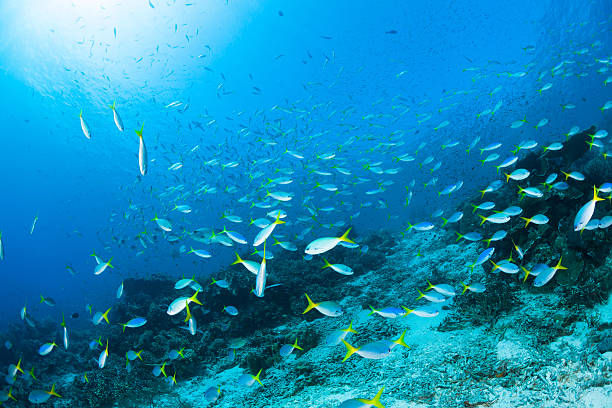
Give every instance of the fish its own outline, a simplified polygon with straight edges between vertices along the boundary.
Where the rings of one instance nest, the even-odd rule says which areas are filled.
[[[105,350],[103,350],[99,356],[98,361],[98,367],[101,369],[105,367],[106,361],[109,354],[108,351],[108,339],[106,342],[106,346]]]
[[[338,317],[342,315],[344,311],[341,306],[334,301],[325,301],[317,303],[314,303],[306,293],[305,295],[309,304],[302,314],[305,314],[311,310],[315,309],[324,315],[332,317]]]
[[[255,382],[259,383],[259,385],[263,387],[263,385],[260,379],[260,376],[262,372],[261,368],[255,376],[254,376],[250,374],[244,374],[239,377],[237,381],[239,385],[248,387],[252,386]]]
[[[32,390],[28,395],[28,401],[33,404],[41,404],[45,403],[49,400],[51,396],[54,396],[60,398],[62,397],[55,390],[55,385],[54,383],[49,391],[43,390]],[[10,395],[10,389],[9,391],[9,397],[12,397],[11,399],[16,400],[15,398]]]
[[[380,401],[380,399],[385,388],[386,387],[382,387],[372,399],[360,398],[351,398],[342,402],[337,408],[369,408],[373,407],[380,408],[385,408]]]
[[[142,349],[137,352],[136,352],[132,350],[128,350],[126,353],[126,358],[131,361],[135,360],[137,358],[141,360],[142,361],[141,353],[144,351]]]
[[[354,347],[344,340],[341,341],[346,346],[347,351],[342,361],[343,362],[347,361],[353,354],[357,354],[363,358],[376,360],[388,357],[395,346],[400,345],[409,349],[411,348],[405,343],[404,339],[406,331],[404,331],[397,340],[390,341],[388,340],[381,340],[366,344],[359,347]]]
[[[400,317],[404,317],[405,313],[402,308],[392,307],[386,307],[382,309],[376,309],[370,305],[371,313],[370,311],[369,316],[374,315],[372,314],[377,314],[383,317],[388,318],[394,319]]]
[[[528,170],[524,169],[517,169],[515,170],[509,174],[508,173],[504,173],[506,177],[506,182],[508,182],[510,178],[516,181],[520,181],[525,179],[529,177],[530,173]]]
[[[356,243],[349,239],[348,235],[351,229],[350,227],[346,232],[339,237],[325,237],[316,239],[308,244],[305,249],[305,253],[311,255],[318,255],[326,252],[332,249],[341,242]]]
[[[486,288],[484,284],[478,282],[471,284],[468,285],[463,282],[459,282],[462,284],[463,288],[462,294],[463,294],[467,291],[469,291],[475,293],[481,293],[485,292]]]
[[[264,245],[262,261],[259,266],[259,268],[256,277],[256,281],[254,293],[257,297],[264,297],[264,293],[266,284],[267,277],[266,262],[266,241],[264,241]],[[277,219],[278,222],[278,216]]]
[[[197,291],[190,297],[180,297],[176,299],[168,306],[167,310],[167,314],[172,316],[177,314],[184,310],[188,303],[195,302],[196,304],[203,305],[197,298],[199,291]]]
[[[279,352],[280,356],[284,358],[288,356],[293,353],[294,350],[303,350],[303,348],[298,345],[298,341],[297,338],[296,338],[293,344],[285,344],[280,348]]]
[[[124,126],[122,120],[120,116],[116,110],[116,105],[115,100],[112,105],[109,106],[113,113],[113,116],[114,122],[119,131],[122,132],[124,131]]]
[[[257,247],[266,241],[272,233],[277,225],[286,223],[280,219],[280,213],[277,213],[276,220],[261,230],[255,237],[253,242],[253,246]]]
[[[108,308],[104,313],[100,312],[96,312],[92,318],[92,322],[96,325],[100,324],[104,319],[109,325],[108,314],[112,308]]]
[[[477,259],[473,264],[469,265],[473,272],[474,267],[483,264],[491,258],[495,251],[495,247],[491,247],[486,249],[480,253]]]
[[[350,333],[357,333],[352,327],[352,320],[349,325],[347,329],[334,330],[333,332],[326,336],[325,341],[326,346],[334,346],[340,344],[343,339]]]
[[[597,189],[595,185],[593,188],[593,199],[589,201],[581,207],[575,217],[574,222],[574,231],[582,231],[588,223],[593,215],[595,208],[597,202],[605,200],[597,196]]]
[[[353,270],[349,266],[342,264],[331,264],[326,260],[328,259],[323,258],[325,265],[321,269],[330,268],[336,272],[341,274],[344,275],[351,275],[353,274]]]
[[[83,113],[82,109],[79,115],[82,132],[87,139],[91,139],[92,135],[92,134],[89,127],[87,123],[83,117],[82,113]]]
[[[144,123],[140,130],[135,131],[139,138],[139,147],[138,156],[139,170],[141,175],[144,176],[146,175],[148,167],[148,158],[146,146],[144,142],[143,135]]]
[[[547,224],[549,222],[549,218],[543,214],[537,214],[530,218],[523,217],[519,217],[526,221],[525,228],[531,223],[539,225]]]
[[[106,269],[110,267],[112,270],[114,267],[111,263],[113,259],[112,257],[106,262],[98,263],[94,269],[94,273],[95,275],[99,275],[103,273]]]
[[[147,322],[147,319],[142,317],[137,317],[129,320],[128,322],[119,324],[122,326],[122,332],[125,332],[125,328],[127,327],[132,328],[136,328],[144,326]]]
[[[58,345],[54,342],[50,342],[52,343],[46,343],[39,347],[38,354],[42,356],[44,356],[50,353],[54,348],[54,347]]]

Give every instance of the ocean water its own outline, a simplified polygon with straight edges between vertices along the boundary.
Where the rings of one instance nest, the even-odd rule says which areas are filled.
[[[338,1],[332,2],[127,0],[17,1],[0,1],[1,174],[0,269],[3,280],[0,302],[0,362],[3,372],[0,401],[6,406],[125,407],[163,406],[282,407],[607,406],[611,401],[612,327],[608,302],[611,284],[612,164],[609,130],[612,107],[612,4],[608,1]],[[476,239],[457,239],[471,232]]]

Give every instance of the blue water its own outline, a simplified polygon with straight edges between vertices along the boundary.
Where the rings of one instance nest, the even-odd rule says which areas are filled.
[[[611,54],[610,21],[612,6],[608,1],[435,1],[421,2],[311,1],[307,2],[255,1],[77,1],[35,1],[25,3],[6,1],[0,4],[0,60],[1,182],[0,221],[5,258],[1,263],[0,327],[19,320],[19,309],[25,305],[37,319],[79,312],[85,315],[86,303],[99,310],[115,303],[115,291],[123,278],[157,275],[176,277],[214,273],[234,260],[233,248],[201,244],[182,237],[180,243],[170,244],[152,219],[156,213],[170,220],[178,234],[203,227],[238,230],[251,242],[257,230],[247,223],[270,210],[250,209],[250,202],[263,199],[265,179],[283,175],[275,170],[291,167],[293,183],[276,189],[294,193],[290,206],[280,203],[294,223],[283,227],[282,234],[301,248],[316,237],[341,233],[351,224],[362,235],[384,228],[397,232],[413,223],[427,220],[438,207],[450,215],[462,201],[496,177],[494,167],[477,163],[477,149],[469,156],[463,151],[476,136],[482,137],[478,148],[497,140],[505,145],[500,160],[521,140],[533,139],[544,145],[562,139],[571,127],[605,126],[610,114],[599,110],[611,97],[611,87],[602,86],[609,73],[596,71]],[[143,125],[150,170],[144,177],[139,174],[137,130]],[[320,212],[315,223],[294,224],[297,217],[310,217],[307,208],[333,206],[331,213]],[[452,199],[440,199],[436,192],[461,179],[466,184]],[[92,251],[116,267],[95,277]],[[206,248],[214,256],[205,260],[178,251],[180,246]],[[399,174],[376,175],[363,166],[380,161],[382,169],[399,168]],[[334,183],[346,194],[340,196],[315,188],[315,181]],[[428,142],[412,163],[393,161],[399,153],[413,154],[421,142]],[[118,132],[109,106],[114,100],[126,130]],[[435,188],[422,187],[433,175],[426,170],[441,161]],[[81,110],[93,133],[91,140],[85,138],[78,123]],[[244,222],[236,225],[219,218],[226,212],[242,216]],[[39,306],[40,294],[56,299],[56,309]],[[191,215],[170,211],[175,203],[191,205]],[[503,102],[497,113],[477,119],[476,114]],[[333,151],[341,161],[327,163],[316,156]],[[387,180],[394,181],[381,194],[365,194]],[[552,68],[566,59],[565,75],[551,76]],[[515,131],[508,124],[527,115],[528,124]],[[415,179],[411,205],[404,206],[408,184]],[[137,235],[146,230],[153,241],[143,248]],[[329,169],[334,163],[351,170],[350,177]],[[194,192],[205,185],[218,189],[215,195]],[[312,175],[315,168],[334,171],[331,177]],[[284,149],[300,151],[306,159],[295,160]],[[418,163],[431,154],[435,161],[419,170]],[[319,224],[340,222],[346,226],[327,230]],[[440,150],[440,144],[457,140],[457,148]],[[310,225],[314,229],[299,240],[294,236]],[[542,130],[533,127],[543,117],[550,121]],[[537,90],[549,81],[554,86],[540,95]],[[181,185],[185,189],[160,196],[164,191]],[[429,114],[432,118],[420,124],[418,114]],[[176,161],[184,165],[177,171],[167,170]],[[437,131],[433,128],[445,120],[451,123]],[[527,74],[518,79],[507,75],[523,71]],[[404,144],[393,148],[379,145],[388,142]],[[32,235],[29,230],[36,215],[38,220]],[[67,264],[77,271],[76,277],[67,272]],[[576,109],[562,109],[560,105],[572,103]],[[233,160],[238,167],[221,169]],[[370,181],[354,184],[359,176]],[[249,194],[246,204],[236,201]],[[205,165],[215,158],[220,164]],[[267,158],[272,162],[252,164]],[[263,176],[250,179],[259,170]]]

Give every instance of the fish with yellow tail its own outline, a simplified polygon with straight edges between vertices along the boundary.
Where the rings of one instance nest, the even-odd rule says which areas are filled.
[[[305,295],[309,304],[302,314],[305,314],[311,310],[315,309],[324,315],[332,317],[337,317],[343,315],[343,310],[341,306],[334,301],[325,301],[318,303],[314,303],[306,293]]]
[[[318,255],[326,252],[332,249],[341,242],[355,243],[347,237],[351,229],[350,227],[346,232],[339,237],[325,237],[316,239],[307,245],[305,249],[305,253],[311,255]]]

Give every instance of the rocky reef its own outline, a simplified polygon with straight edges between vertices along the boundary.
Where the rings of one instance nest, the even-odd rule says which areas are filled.
[[[32,354],[42,344],[58,337],[56,321],[39,320],[34,328],[22,323],[12,324],[2,337],[14,346],[0,351],[0,363],[7,366],[23,357],[37,378],[55,378],[61,398],[53,398],[49,404],[60,407],[99,407],[206,406],[206,389],[220,386],[220,398],[209,406],[248,406],[319,407],[336,406],[349,397],[372,396],[384,385],[383,403],[388,407],[443,407],[591,406],[612,401],[612,303],[610,299],[612,258],[610,228],[574,232],[573,219],[580,206],[592,198],[593,187],[612,180],[612,163],[585,143],[596,129],[592,128],[571,137],[560,151],[529,153],[515,165],[531,171],[530,184],[543,189],[543,197],[535,199],[517,194],[517,183],[512,181],[484,196],[500,209],[520,205],[526,218],[541,213],[549,218],[547,225],[506,224],[507,238],[490,244],[495,247],[495,259],[512,256],[521,266],[555,262],[562,256],[563,267],[547,285],[536,288],[520,274],[494,273],[489,262],[470,270],[469,266],[486,246],[486,242],[455,242],[455,232],[484,231],[485,239],[499,229],[471,216],[472,204],[481,201],[480,193],[459,207],[466,214],[458,225],[401,235],[379,230],[360,237],[359,243],[369,251],[339,247],[333,250],[333,262],[350,265],[355,274],[346,277],[324,266],[319,258],[305,262],[301,252],[275,250],[275,258],[268,262],[268,288],[263,299],[251,294],[255,277],[239,264],[214,273],[214,278],[228,281],[228,289],[211,283],[211,276],[194,276],[204,289],[198,296],[204,305],[191,307],[200,329],[192,336],[185,327],[184,314],[169,316],[164,311],[177,296],[191,296],[191,289],[174,290],[175,281],[162,276],[124,280],[124,295],[109,312],[110,323],[70,330],[71,345],[68,352],[60,346],[46,357]],[[354,356],[343,363],[344,345],[327,346],[324,339],[331,332],[351,325],[358,332],[349,334],[348,343],[358,345],[381,339],[396,339],[403,331],[409,348],[397,346],[387,358],[373,361]],[[410,315],[392,320],[370,314],[370,307],[405,306],[411,310],[428,302],[418,298],[429,282],[452,284],[458,294],[442,304],[436,317],[427,318]],[[27,391],[34,385],[46,388],[50,385],[25,374],[13,385],[11,407],[27,406]],[[317,301],[336,300],[345,311],[340,318],[326,317],[315,311],[302,314],[307,304],[304,292]],[[560,191],[542,185],[550,174],[580,170],[586,178],[581,182],[568,180],[569,189]],[[261,370],[262,386],[241,387],[236,378],[245,373],[256,374]],[[461,282],[482,282],[487,289],[482,293],[461,293]],[[144,327],[123,329],[120,325],[136,315],[148,319]],[[302,349],[282,358],[279,348],[296,340]],[[109,354],[105,368],[99,369],[96,361],[108,338]],[[609,198],[596,208],[595,217],[612,214]],[[125,365],[128,350],[142,351],[141,357]],[[165,362],[165,376],[153,377],[152,368]],[[173,360],[168,357],[169,350],[181,350],[182,356]],[[234,317],[223,310],[230,304],[239,310]],[[519,262],[514,244],[523,249],[523,257]],[[102,344],[94,342],[101,334]]]

